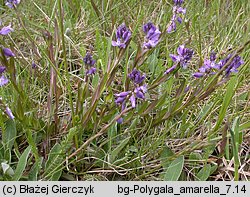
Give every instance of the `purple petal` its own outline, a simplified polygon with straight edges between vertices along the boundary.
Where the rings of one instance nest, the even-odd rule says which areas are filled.
[[[141,91],[137,91],[136,93],[136,97],[142,99],[146,98],[145,97],[144,95]]]
[[[174,4],[176,5],[180,5],[185,1],[183,0],[173,0]]]
[[[122,117],[118,119],[117,122],[118,124],[122,124],[123,122],[123,118]]]
[[[177,62],[181,61],[180,60],[180,56],[172,54],[170,54],[170,58],[171,56],[172,61]]]
[[[3,48],[4,55],[8,57],[13,57],[16,55],[10,50],[12,49],[7,48]]]
[[[194,77],[199,78],[203,77],[204,75],[204,73],[201,73],[197,72],[193,74]]]
[[[178,17],[177,20],[179,23],[182,23],[183,19],[180,17]]]
[[[147,85],[145,83],[144,85],[139,87],[142,92],[145,93],[147,92]]]
[[[210,61],[215,61],[216,59],[216,54],[213,50],[210,54]]]
[[[119,45],[116,41],[112,41],[112,46],[119,46]]]
[[[4,73],[6,69],[6,67],[2,66],[0,66],[0,74]]]
[[[175,65],[166,70],[164,74],[168,74],[172,72],[174,69],[175,71],[175,69],[177,65]]]
[[[131,91],[125,91],[127,92],[122,92],[118,94],[113,94],[117,97],[125,97],[131,93]]]
[[[92,53],[87,52],[84,58],[83,59],[83,60],[86,65],[93,66],[96,62],[93,58],[91,54]]]
[[[7,84],[9,80],[3,75],[0,77],[0,87],[6,85]]]
[[[37,68],[37,64],[34,62],[33,61],[31,65],[32,69],[33,69]]]
[[[146,35],[150,30],[155,31],[156,29],[156,28],[153,23],[149,22],[144,25],[143,26],[143,31]]]
[[[176,23],[172,20],[171,24],[168,26],[167,31],[168,33],[172,33],[171,32],[176,30]]]
[[[91,75],[95,73],[96,72],[96,68],[94,67],[92,67],[88,70],[87,70],[86,74],[89,75]]]
[[[14,114],[13,116],[12,112],[9,107],[6,107],[6,112],[9,117],[9,118],[13,120],[14,118]]]
[[[120,104],[124,102],[122,101],[125,101],[126,97],[118,97],[115,101],[116,104]]]
[[[177,9],[177,13],[180,13],[185,14],[186,13],[186,9],[181,7],[178,7]]]
[[[132,94],[130,98],[130,101],[133,108],[137,107],[136,106],[136,100],[134,94]]]
[[[200,67],[199,70],[200,72],[205,73],[207,69],[203,66],[204,67]]]
[[[7,6],[10,8],[13,8],[14,6],[15,4],[15,6],[19,4],[21,0],[7,0],[5,4]]]
[[[11,27],[11,25],[4,27],[0,30],[0,35],[6,35],[13,31],[14,31]]]
[[[177,49],[177,53],[181,56],[185,55],[185,46],[184,45],[180,45]]]

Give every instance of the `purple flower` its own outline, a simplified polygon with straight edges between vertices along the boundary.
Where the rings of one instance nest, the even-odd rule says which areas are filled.
[[[4,55],[7,57],[13,57],[16,55],[10,50],[12,49],[7,48],[3,48]]]
[[[86,74],[89,75],[95,74],[96,70],[96,68],[94,67],[92,67],[88,70],[87,70]]]
[[[186,9],[181,7],[175,6],[173,8],[173,15],[171,20],[167,29],[167,32],[170,33],[174,31],[176,31],[176,22],[182,23],[183,19],[182,19],[181,15],[185,15],[186,13]]]
[[[216,58],[216,53],[212,52],[211,51],[210,58],[209,60],[207,59],[204,60],[204,62],[203,66],[199,68],[199,72],[194,73],[193,76],[197,78],[200,78],[204,76],[206,72],[207,73],[214,74],[212,73],[211,72],[211,71],[214,67],[216,64],[215,62]]]
[[[237,68],[238,69],[243,63],[244,65],[244,62],[240,56],[236,55],[230,64],[231,65],[228,65],[225,71],[226,75],[227,78],[230,74],[230,73],[234,72],[238,72]],[[221,60],[220,60],[218,64],[213,65],[213,69],[214,68],[219,70],[223,68],[231,58],[232,56],[232,54],[229,54],[227,57]]]
[[[31,65],[32,69],[36,69],[37,68],[37,64],[34,62],[33,61]]]
[[[3,27],[0,31],[0,35],[6,35],[13,31],[14,31],[11,27],[11,25]]]
[[[225,66],[232,56],[232,54],[230,54],[225,58],[219,61],[219,63],[217,63],[215,62],[216,58],[216,53],[212,52],[211,52],[209,60],[204,60],[204,64],[203,66],[199,68],[199,72],[194,73],[193,76],[197,78],[203,77],[205,73],[215,74],[215,72],[211,72],[212,69],[216,69],[219,70],[223,68],[223,66]],[[226,77],[227,77],[233,72],[238,72],[238,70],[237,70],[244,62],[240,56],[236,55],[232,61],[227,67],[225,70]]]
[[[143,44],[143,48],[145,48],[149,49],[154,47],[158,44],[161,33],[158,28],[157,28],[150,22],[148,23],[143,26],[143,30],[146,35],[145,41],[146,40]]]
[[[179,14],[186,14],[186,9],[181,7],[174,6],[173,9],[174,13]]]
[[[205,73],[209,72],[212,68],[215,63],[213,61],[209,60],[204,60],[204,65],[201,67],[199,69],[200,72]]]
[[[134,70],[127,76],[136,84],[141,84],[146,77],[144,73],[142,76],[141,72],[136,69],[132,69]]]
[[[193,74],[194,77],[199,78],[203,77],[205,75],[203,74],[205,73],[197,72]]]
[[[84,63],[89,66],[93,66],[96,62],[93,58],[91,54],[88,52],[83,59]]]
[[[180,5],[185,2],[184,1],[184,0],[173,0],[174,4],[176,5]]]
[[[6,67],[0,65],[0,75],[5,72],[6,68]]]
[[[194,53],[192,49],[187,48],[186,49],[184,45],[180,45],[177,50],[178,55],[170,54],[171,59],[176,63],[180,63],[180,65],[184,68],[186,68],[188,63],[191,59]]]
[[[128,42],[131,37],[131,33],[129,29],[128,29],[124,23],[120,25],[117,29],[116,33],[116,37],[117,41],[112,41],[112,46],[116,46],[120,48],[125,48]]]
[[[133,93],[132,94],[129,99],[131,103],[131,105],[134,109],[136,106],[136,100],[139,99],[145,99],[145,93],[147,92],[147,88],[146,85],[142,85],[144,86],[140,86],[135,88]]]
[[[210,61],[215,61],[216,59],[216,54],[213,50],[210,54]]]
[[[8,6],[10,8],[12,8],[20,3],[21,0],[6,0],[6,4],[5,2],[6,6]]]
[[[118,94],[114,94],[114,96],[116,97],[115,100],[116,105],[117,104],[121,104],[125,101],[127,97],[131,92],[132,91],[128,91],[126,92],[122,92]]]
[[[122,117],[118,119],[117,122],[118,124],[122,124],[123,122],[123,118]]]
[[[168,69],[166,70],[164,74],[168,74],[175,70],[177,66],[177,64],[174,65]]]
[[[170,24],[167,29],[167,32],[170,33],[173,31],[176,31],[176,24],[174,20],[171,20]]]
[[[86,72],[87,75],[91,75],[95,73],[96,71],[96,67],[95,69],[94,65],[96,62],[93,58],[91,54],[88,52],[83,59],[84,62],[87,67],[90,67]]]
[[[141,99],[145,99],[145,93],[147,92],[147,88],[146,85],[142,85],[144,86],[140,86],[136,88],[135,87],[134,93],[135,93],[137,98]]]
[[[8,108],[7,106],[5,111],[9,117],[9,118],[13,120],[14,118],[14,114],[13,116],[12,112],[9,107]]]
[[[134,94],[132,94],[130,98],[130,101],[133,108],[137,107],[136,106],[136,99]]]
[[[125,105],[127,97],[129,96],[129,99],[131,103],[131,105],[134,109],[136,106],[136,100],[139,99],[145,99],[145,93],[147,92],[147,88],[146,85],[141,86],[137,87],[136,87],[133,92],[130,91],[122,92],[118,94],[114,94],[115,98],[115,103],[118,105],[122,105],[122,111],[125,107]]]
[[[7,84],[9,80],[3,75],[0,77],[0,87],[6,85]]]
[[[244,63],[243,59],[239,56],[237,56],[239,55],[235,56],[230,65],[226,68],[225,73],[226,71],[226,76],[227,76],[231,75],[229,74],[233,72],[235,73],[239,71],[237,70],[243,63],[244,65]],[[227,63],[226,61],[225,64],[223,66]],[[230,57],[231,59],[231,56]]]

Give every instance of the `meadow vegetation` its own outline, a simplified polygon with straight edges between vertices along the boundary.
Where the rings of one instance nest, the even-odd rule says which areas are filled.
[[[250,65],[250,5],[248,0],[86,0],[0,0],[0,130],[1,134],[0,149],[0,180],[169,180],[250,180]]]

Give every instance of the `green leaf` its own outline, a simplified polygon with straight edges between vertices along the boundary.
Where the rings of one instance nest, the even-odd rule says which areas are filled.
[[[29,172],[28,179],[30,181],[35,181],[39,180],[36,178],[38,178],[38,174],[41,168],[42,168],[42,164],[43,158],[40,158],[40,159],[36,161]]]
[[[240,131],[247,129],[250,129],[250,121],[246,122],[240,125],[239,128]]]
[[[172,150],[168,147],[166,147],[168,146],[164,147],[162,152],[161,154],[161,158],[160,156],[161,160],[161,163],[164,169],[167,169],[169,166],[171,162],[170,162],[169,158],[173,156],[174,154]]]
[[[23,173],[23,171],[24,171],[27,164],[27,160],[31,150],[31,148],[32,147],[28,146],[23,153],[19,159],[19,161],[16,169],[15,172],[13,179],[14,181],[18,181],[21,177]]]
[[[130,137],[127,138],[122,141],[121,142],[110,154],[111,159],[110,160],[112,164],[114,160],[115,162],[115,158],[116,159],[118,155],[128,143],[130,139]]]
[[[17,134],[16,128],[16,124],[15,124],[14,120],[8,119],[10,120],[7,120],[5,124],[6,128],[7,129],[3,130],[2,139],[3,143],[9,151],[11,151]]]
[[[228,84],[227,90],[223,100],[222,106],[219,113],[218,120],[214,129],[213,133],[217,131],[221,125],[221,123],[222,123],[227,111],[227,109],[230,103],[236,89],[235,86],[236,88],[238,83],[238,79],[237,77],[233,77]]]
[[[189,160],[197,161],[202,160],[202,157],[200,153],[192,152],[191,151],[189,158]]]
[[[234,178],[235,181],[238,181],[239,179],[238,169],[240,165],[239,156],[239,145],[240,145],[242,141],[241,138],[242,136],[239,135],[239,126],[240,122],[239,117],[236,117],[233,123],[232,129],[230,129],[230,133],[232,137],[233,152],[234,158],[235,177]]]
[[[95,74],[92,81],[93,88],[96,89],[97,86],[100,79],[98,74]]]
[[[184,156],[180,156],[176,158],[170,165],[165,173],[164,180],[165,181],[177,181],[179,178],[181,174],[184,164]]]
[[[209,178],[211,171],[211,165],[210,164],[206,164],[198,173],[196,176],[199,181],[205,181]]]
[[[52,149],[50,151],[48,158],[48,159],[45,165],[45,169],[49,168],[49,167],[53,161],[54,161],[57,156],[58,158],[58,154],[60,154],[61,149],[61,145],[57,143],[52,147]]]
[[[62,148],[60,144],[56,143],[52,148],[49,154],[48,159],[45,165],[45,172],[48,173],[49,173],[51,169],[52,169],[55,164],[55,162],[57,162],[61,163],[63,160],[62,151],[61,153]],[[60,169],[55,170],[51,175],[49,179],[49,180],[53,181],[57,181],[59,179],[62,172],[63,171],[59,168]]]
[[[55,181],[59,179],[61,175],[62,171],[65,157],[67,152],[72,145],[72,141],[73,137],[77,134],[78,130],[78,128],[76,127],[74,127],[70,129],[67,136],[66,136],[65,140],[62,141],[61,144],[55,144],[51,150],[49,154],[49,157],[47,161],[45,166],[45,170],[42,176],[44,180],[50,180]]]

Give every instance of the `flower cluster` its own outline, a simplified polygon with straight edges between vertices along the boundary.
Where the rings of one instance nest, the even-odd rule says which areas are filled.
[[[7,84],[8,83],[8,79],[4,76],[4,72],[6,71],[6,67],[2,65],[0,65],[0,86],[3,86]],[[13,31],[13,28],[12,30],[11,25],[3,27],[2,27],[0,31],[0,35],[5,36],[9,34],[9,33]],[[3,48],[1,49],[3,54],[8,58],[9,57],[13,57],[16,55],[10,50],[12,49],[7,48]]]
[[[150,22],[144,24],[142,30],[143,28],[143,32],[146,34],[144,43],[143,44],[143,48],[145,49],[149,49],[153,48],[158,44],[161,33],[159,29]],[[115,46],[121,48],[125,48],[127,45],[131,37],[131,31],[127,28],[125,24],[123,23],[117,28],[116,35],[117,40],[116,41],[112,41],[112,46]]]
[[[20,2],[22,0],[6,0],[6,4],[5,2],[6,6],[8,6],[10,8],[14,8],[14,6],[17,6]]]
[[[186,68],[194,53],[195,52],[191,49],[187,48],[186,49],[184,45],[180,45],[177,49],[177,51],[178,55],[170,54],[170,56],[173,62],[175,62],[175,64],[171,67],[165,71],[165,74],[167,74],[171,72],[177,67],[178,63],[184,68]]]
[[[146,77],[146,76],[144,73],[142,76],[141,72],[136,69],[133,69],[133,70],[128,76],[130,79],[131,80],[136,84],[141,84]]]
[[[205,75],[206,73],[210,73],[214,74],[215,73],[211,72],[212,68],[214,68],[216,65],[215,61],[216,59],[216,53],[212,52],[210,55],[210,59],[205,59],[204,62],[203,66],[199,68],[199,72],[194,73],[193,76],[197,78],[199,78]]]
[[[7,66],[1,65],[0,66],[0,87],[4,86],[4,85],[8,84],[9,81],[5,75],[6,67]],[[6,58],[14,57],[15,55],[12,51],[11,49],[2,47],[4,48],[0,48],[1,51],[2,49],[2,53],[5,57]],[[9,33],[13,31],[13,27],[12,29],[10,24],[9,26],[5,26],[0,29],[0,35],[5,36],[9,34]],[[9,107],[5,105],[2,103],[2,99],[0,99],[0,106],[4,108],[5,113],[9,116],[10,119],[14,119],[14,117]],[[18,4],[20,2],[19,0]],[[7,5],[7,2],[6,3]]]
[[[244,64],[244,62],[242,58],[238,55],[236,55],[233,59],[231,63],[230,63],[225,70],[225,74],[227,78],[232,72],[235,73],[239,71],[237,69],[243,64]],[[229,54],[226,58],[221,60],[222,61],[218,61],[220,62],[214,66],[215,67],[213,68],[220,69],[226,65],[233,55],[234,54]]]
[[[171,20],[167,29],[167,32],[170,33],[176,30],[176,22],[181,23],[182,23],[183,19],[182,20],[183,15],[187,14],[186,13],[186,9],[181,7],[181,4],[185,1],[183,0],[174,0],[175,7],[174,5],[173,8],[173,15]]]
[[[96,70],[96,68],[94,66],[96,62],[93,58],[91,54],[88,52],[84,58],[83,59],[83,60],[85,64],[89,69],[87,70],[86,74],[89,75],[95,74]]]
[[[143,44],[143,48],[149,49],[154,47],[158,44],[161,33],[158,28],[157,28],[150,22],[144,25],[143,26],[143,32],[146,34],[145,41]]]
[[[116,46],[120,48],[125,48],[127,44],[131,37],[131,33],[129,29],[128,29],[124,23],[122,24],[117,28],[116,35],[117,41],[112,41],[112,46]]]
[[[145,80],[146,76],[139,71],[135,69],[127,76],[131,79],[130,80],[134,83],[134,90],[132,91],[125,91],[118,94],[114,94],[115,98],[115,102],[117,105],[121,105],[122,110],[124,110],[126,105],[126,100],[129,98],[131,105],[134,109],[136,107],[137,99],[145,100],[145,93],[147,92],[147,88],[146,84],[142,85],[142,82]],[[122,119],[121,118],[116,122],[121,123],[122,123]]]
[[[210,55],[210,59],[209,60],[207,59],[204,60],[204,64],[203,66],[199,68],[199,72],[194,73],[193,76],[197,78],[201,78],[202,77],[206,74],[214,74],[216,73],[211,71],[214,69],[219,70],[223,68],[231,58],[234,55],[230,54],[226,57],[227,58],[220,60],[217,64],[216,61],[216,55],[213,51]],[[231,63],[227,67],[225,70],[225,76],[227,77],[233,72],[238,72],[238,70],[237,70],[244,62],[240,56],[236,55],[233,59]]]
[[[173,0],[175,5],[179,5],[179,6],[184,3],[184,0]]]
[[[136,107],[136,103],[137,99],[141,99],[144,100],[145,98],[145,94],[147,91],[147,87],[145,83],[144,85],[135,87],[134,91],[128,91],[122,92],[118,94],[114,94],[115,98],[115,102],[117,105],[121,105],[123,111],[125,108],[127,98],[129,98],[130,102],[131,102],[131,106],[134,108]]]

